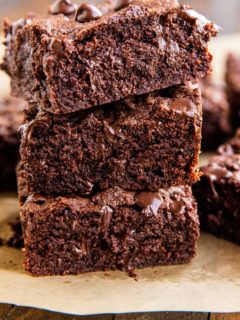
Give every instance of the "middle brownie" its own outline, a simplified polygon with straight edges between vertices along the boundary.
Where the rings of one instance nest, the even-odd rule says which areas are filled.
[[[197,169],[201,140],[201,128],[202,110],[199,89],[192,85],[188,84],[139,96],[132,97],[112,104],[94,108],[86,111],[64,115],[55,115],[39,112],[33,108],[27,116],[27,123],[20,129],[22,136],[21,157],[26,173],[26,181],[28,192],[34,192],[44,194],[69,194],[90,195],[96,192],[118,186],[126,190],[149,190],[154,191],[172,186],[191,184],[197,181],[199,174]]]

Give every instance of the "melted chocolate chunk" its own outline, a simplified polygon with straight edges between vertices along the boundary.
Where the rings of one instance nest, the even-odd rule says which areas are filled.
[[[49,9],[49,13],[55,15],[59,14],[70,15],[75,13],[76,11],[76,5],[70,2],[72,1],[69,0],[56,0],[50,7]]]
[[[131,3],[132,3],[133,0],[116,0],[115,3],[115,10],[119,10],[125,7],[126,7]]]
[[[50,41],[49,46],[49,50],[50,50],[54,51],[55,55],[56,53],[58,57],[63,57],[64,55],[64,47],[62,41],[61,41],[57,39],[52,38]]]
[[[155,215],[156,215],[160,206],[161,206],[162,202],[157,193],[149,192],[142,192],[138,194],[137,194],[135,198],[136,202],[136,205],[142,209],[150,209],[151,212]]]
[[[34,122],[30,122],[27,126],[26,124],[21,126],[19,129],[20,132],[25,135],[25,140],[22,146],[25,148],[26,147],[27,147],[32,138],[33,133],[35,128],[44,127],[46,129],[48,129],[47,124],[45,122],[41,121],[36,121],[38,122],[32,121]]]
[[[115,125],[114,124],[110,126],[108,122],[106,121],[104,121],[104,132],[108,140],[112,143],[114,143],[116,137],[123,139],[125,139],[125,137],[122,132],[120,128],[119,128]]]
[[[81,23],[88,22],[92,20],[96,20],[102,17],[102,12],[96,7],[92,5],[83,3],[84,4],[80,5],[77,11],[75,18],[75,20]]]
[[[208,181],[214,196],[215,197],[217,198],[219,196],[217,190],[216,190],[214,182],[218,180],[224,179],[232,177],[233,173],[229,171],[226,167],[222,167],[217,164],[218,163],[213,163],[213,165],[209,167],[202,168],[202,170],[204,174]]]
[[[107,231],[108,228],[110,224],[112,218],[113,210],[112,208],[108,206],[104,206],[101,211],[102,213],[102,231]]]
[[[190,100],[186,98],[178,98],[172,102],[170,106],[173,109],[177,111],[179,111],[187,113],[189,115],[193,115],[194,105],[191,100]]]
[[[186,207],[186,203],[184,201],[180,200],[173,200],[172,205],[171,203],[171,208],[172,212],[177,213],[182,213],[184,212]]]

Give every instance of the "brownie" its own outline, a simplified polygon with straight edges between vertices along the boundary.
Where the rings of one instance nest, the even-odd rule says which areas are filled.
[[[199,174],[197,166],[201,142],[201,117],[202,113],[199,89],[193,87],[189,84],[158,91],[145,95],[131,97],[115,103],[65,115],[57,115],[39,112],[33,108],[28,116],[28,121],[22,128],[21,158],[26,172],[27,193],[36,193],[54,195],[71,194],[86,196],[117,186],[129,191],[144,190],[157,191],[158,189],[194,183],[198,180]]]
[[[45,17],[30,16],[13,23],[6,20],[4,26],[6,41],[6,54],[2,67],[12,77],[12,86],[14,95],[23,96],[30,103],[37,104],[40,109],[53,113],[69,113],[119,100],[129,96],[138,95],[165,88],[208,75],[211,71],[212,56],[208,49],[208,44],[211,37],[217,34],[217,26],[187,6],[180,6],[176,0],[135,0],[131,1],[119,1],[123,4],[116,7],[104,9],[104,15],[95,7],[85,4],[79,7],[76,15],[74,5],[54,7],[50,10],[51,14]]]
[[[9,223],[12,231],[12,234],[10,238],[3,242],[6,246],[14,248],[19,249],[23,248],[24,244],[23,243],[23,237],[21,223],[20,219],[19,217]]]
[[[21,99],[11,97],[3,100],[0,99],[0,191],[8,191],[16,188],[16,178],[15,169],[17,162],[19,159],[19,138],[17,132],[18,128],[23,122],[23,111],[25,103]]]
[[[193,186],[193,192],[197,200],[201,224],[203,229],[215,235],[230,241],[240,244],[240,232],[239,234],[240,226],[240,155],[220,155],[212,158],[209,164],[201,169],[203,171],[203,175],[200,181]]]
[[[218,153],[222,155],[226,155],[239,154],[240,156],[240,130],[239,128],[236,132],[235,136],[232,138],[226,143],[222,145],[218,148]]]
[[[196,255],[196,242],[199,236],[199,224],[195,201],[192,196],[191,187],[172,187],[168,189],[162,189],[155,193],[151,192],[142,192],[138,193],[126,192],[116,186],[89,199],[78,197],[58,197],[52,198],[36,195],[29,196],[20,209],[25,246],[24,253],[25,259],[24,263],[25,269],[35,276],[63,275],[106,270],[126,270],[132,276],[134,269],[164,265],[180,264],[189,262]]]
[[[225,87],[221,85],[214,83],[211,79],[207,79],[202,81],[200,86],[202,94],[203,119],[202,132],[202,149],[208,151],[215,151],[219,145],[223,143],[230,135],[232,130],[231,128],[230,115],[230,108],[227,97]]]
[[[231,118],[233,127],[236,128],[240,127],[240,55],[237,55],[232,53],[228,55],[226,67],[226,75],[227,91],[231,109]]]

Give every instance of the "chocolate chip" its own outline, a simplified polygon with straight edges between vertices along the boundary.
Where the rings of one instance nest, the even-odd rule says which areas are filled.
[[[115,10],[119,10],[126,7],[131,3],[134,1],[132,0],[116,0],[115,3]]]
[[[59,39],[52,38],[50,41],[48,49],[51,50],[59,57],[63,57],[64,55],[64,47],[62,41],[58,40]]]
[[[151,213],[155,215],[158,213],[158,209],[159,209],[162,203],[162,201],[157,193],[149,192],[140,192],[140,193],[136,195],[135,199],[136,203],[136,205],[142,209],[149,209]]]
[[[75,13],[76,9],[76,5],[74,4],[69,0],[57,0],[50,6],[49,11],[49,13],[55,15],[59,14],[70,15],[74,13]]]
[[[75,18],[75,20],[81,23],[87,22],[98,19],[102,17],[102,12],[96,7],[92,5],[83,3],[84,4],[80,5],[77,11]]]

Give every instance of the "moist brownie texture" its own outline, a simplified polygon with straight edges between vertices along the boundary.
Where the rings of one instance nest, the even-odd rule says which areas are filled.
[[[133,95],[137,95],[179,84],[190,80],[202,78],[210,73],[212,57],[208,50],[208,43],[211,37],[217,35],[217,27],[195,11],[186,6],[180,6],[176,0],[133,0],[129,5],[117,7],[105,6],[104,15],[96,8],[85,5],[80,7],[77,14],[70,14],[71,10],[61,10],[57,8],[49,11],[55,13],[46,17],[35,17],[31,16],[13,23],[6,20],[4,26],[6,41],[6,53],[4,62],[2,66],[12,78],[12,86],[14,95],[24,96],[30,104],[35,103],[40,109],[54,113],[69,113],[118,100]],[[66,14],[55,14],[61,12]]]
[[[231,116],[232,124],[234,128],[240,127],[240,55],[232,54],[233,53],[229,54],[227,59],[226,74],[227,91],[230,104],[231,108]]]
[[[0,100],[0,191],[7,190],[16,189],[16,178],[15,169],[17,162],[19,158],[19,141],[17,132],[18,128],[23,122],[23,111],[25,103],[21,100],[16,98],[8,98],[4,100]]]
[[[199,236],[199,224],[195,201],[192,196],[191,187],[172,187],[168,189],[162,189],[155,193],[149,192],[133,193],[124,191],[116,187],[88,199],[77,197],[64,197],[48,198],[38,195],[29,196],[26,201],[21,207],[21,220],[23,228],[24,240],[25,269],[35,276],[74,274],[112,269],[127,270],[131,276],[134,269],[160,265],[177,264],[189,262],[196,255],[196,241]]]
[[[180,185],[191,184],[197,181],[199,176],[197,167],[201,141],[201,101],[199,89],[195,89],[190,85],[180,86],[140,96],[133,97],[105,106],[66,115],[54,115],[38,113],[34,116],[35,110],[29,111],[28,122],[22,128],[21,158],[26,172],[27,193],[35,193],[56,195],[69,194],[75,194],[86,196],[117,186],[131,191],[144,190],[156,191],[161,188]]]
[[[202,94],[203,119],[202,132],[202,149],[211,151],[214,150],[230,136],[231,132],[230,113],[230,109],[226,93],[225,87],[214,83],[209,79],[208,79],[201,82],[201,86],[200,86]]]
[[[216,156],[212,158],[209,164],[201,169],[203,171],[203,175],[200,181],[193,186],[193,192],[197,200],[201,224],[202,228],[218,236],[230,241],[240,244],[240,232],[239,234],[240,226],[240,155],[229,155],[225,156]]]
[[[224,155],[228,155],[239,154],[240,156],[240,130],[239,128],[236,132],[235,136],[226,143],[222,145],[218,148],[218,153]]]

